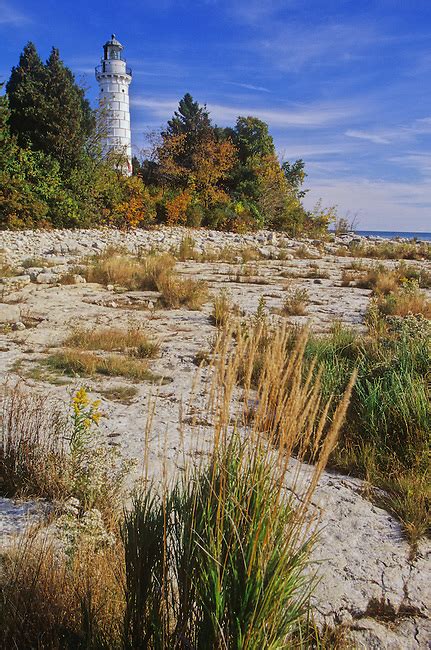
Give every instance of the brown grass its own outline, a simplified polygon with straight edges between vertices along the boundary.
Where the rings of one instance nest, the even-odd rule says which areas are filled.
[[[4,559],[1,586],[2,590],[3,638],[4,647],[39,648],[101,647],[110,648],[118,647],[115,641],[120,635],[120,628],[124,607],[121,590],[121,582],[115,572],[122,569],[117,557],[122,551],[120,547],[102,549],[97,552],[81,550],[67,561],[61,557],[53,544],[29,538]],[[92,625],[87,628],[85,620]]]
[[[316,255],[313,254],[306,246],[302,245],[301,246],[295,249],[294,252],[294,256],[299,259],[316,259]]]
[[[355,257],[365,257],[377,259],[410,260],[431,260],[431,245],[424,242],[421,243],[412,241],[410,242],[395,242],[390,241],[386,242],[360,244],[354,243],[349,246],[349,254]]]
[[[167,274],[161,276],[158,280],[158,289],[161,294],[161,302],[163,306],[169,309],[176,309],[182,307],[192,310],[200,310],[208,299],[208,289],[207,285],[204,281],[187,278],[182,278],[175,274]]]
[[[135,380],[143,380],[156,381],[161,378],[154,375],[150,370],[146,361],[131,357],[122,355],[118,355],[100,356],[92,352],[86,352],[70,348],[58,352],[48,357],[46,362],[50,368],[63,372],[68,375],[87,376],[103,375],[108,376],[120,376]]]
[[[406,290],[402,288],[394,291],[386,295],[381,294],[376,297],[375,303],[379,311],[385,315],[405,317],[410,314],[417,315],[421,314],[426,318],[431,319],[431,302],[423,292],[418,290]]]
[[[138,389],[133,386],[112,386],[112,387],[99,391],[106,399],[119,402],[125,404],[131,404],[138,393]]]
[[[67,348],[77,348],[83,350],[91,350],[114,351],[127,352],[130,356],[134,356],[140,358],[154,358],[159,354],[160,348],[160,343],[152,339],[148,332],[138,327],[133,327],[126,330],[118,328],[110,328],[90,329],[76,328],[67,338],[63,344]]]
[[[88,282],[95,282],[106,285],[110,284],[117,285],[133,290],[153,290],[157,292],[159,279],[163,276],[172,272],[175,264],[175,260],[170,254],[149,255],[143,258],[133,257],[129,255],[113,254],[108,250],[96,258],[85,270],[85,276]]]
[[[306,289],[289,289],[283,303],[280,313],[284,316],[301,316],[307,314],[307,306],[309,302],[309,296]]]
[[[64,476],[66,464],[65,450],[66,426],[65,419],[58,409],[51,408],[51,402],[43,396],[27,393],[18,386],[6,390],[3,400],[3,409],[1,421],[0,472],[0,494],[7,496],[30,497],[34,496],[53,500],[61,496],[64,490]]]

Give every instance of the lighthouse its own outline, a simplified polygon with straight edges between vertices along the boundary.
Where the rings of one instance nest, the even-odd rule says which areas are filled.
[[[105,156],[111,151],[123,152],[127,161],[124,168],[124,173],[130,175],[132,168],[131,136],[129,98],[129,88],[132,78],[132,73],[123,56],[123,46],[113,33],[111,39],[107,41],[103,47],[104,52],[101,64],[96,67],[96,79],[99,85],[99,102],[101,109],[102,135],[102,151]]]

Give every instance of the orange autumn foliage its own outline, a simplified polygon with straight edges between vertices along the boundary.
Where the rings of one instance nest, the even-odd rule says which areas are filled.
[[[166,223],[169,225],[185,225],[187,221],[187,210],[192,201],[192,194],[187,190],[181,192],[170,200],[166,201]]]

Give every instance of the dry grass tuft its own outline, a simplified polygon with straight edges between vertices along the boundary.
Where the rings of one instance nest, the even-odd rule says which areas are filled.
[[[169,309],[176,309],[182,307],[193,310],[200,310],[208,299],[208,289],[207,285],[204,281],[187,278],[182,278],[175,274],[164,274],[158,280],[158,289],[161,294],[161,302],[163,306]]]
[[[160,343],[152,339],[148,332],[138,327],[133,327],[126,330],[108,327],[93,330],[78,328],[73,331],[64,342],[64,346],[70,348],[75,348],[83,350],[91,350],[114,351],[127,352],[130,356],[134,356],[140,358],[153,358],[159,355],[160,347]]]
[[[62,350],[50,356],[46,361],[47,365],[51,368],[72,376],[93,376],[98,374],[108,376],[116,376],[125,377],[134,380],[143,380],[156,381],[160,378],[153,374],[150,370],[146,361],[131,357],[119,355],[100,356],[92,352],[85,352],[71,348]]]
[[[221,290],[219,294],[214,297],[211,318],[210,316],[211,322],[220,328],[225,328],[233,317],[241,315],[241,310],[237,304],[233,303],[230,294],[225,290]]]
[[[309,296],[307,290],[297,288],[295,289],[289,289],[283,303],[280,313],[284,316],[301,316],[307,314],[307,306],[309,302]]]
[[[350,247],[351,254],[355,257],[365,257],[381,259],[389,259],[400,260],[404,259],[411,260],[431,260],[431,245],[424,242],[393,242],[389,241],[375,244],[352,244]]]
[[[31,497],[35,496],[52,500],[58,498],[63,492],[65,465],[66,467],[65,449],[66,427],[64,418],[59,411],[51,408],[45,397],[27,393],[18,386],[13,389],[7,389],[4,396],[1,423],[0,474],[0,494],[7,496]]]
[[[416,283],[407,283],[385,295],[383,293],[376,296],[374,303],[380,313],[390,316],[397,316],[404,317],[410,314],[417,315],[422,315],[426,318],[431,319],[431,302],[427,297],[425,293],[419,290]]]
[[[119,254],[113,254],[108,250],[94,259],[85,270],[85,277],[88,282],[95,282],[106,285],[110,284],[122,286],[132,290],[158,290],[158,282],[160,277],[172,272],[175,264],[175,260],[170,254],[149,255],[143,258],[133,257],[131,255]]]
[[[125,404],[131,404],[138,393],[138,389],[134,386],[122,386],[118,385],[100,391],[101,395],[103,395],[106,399],[119,402]]]

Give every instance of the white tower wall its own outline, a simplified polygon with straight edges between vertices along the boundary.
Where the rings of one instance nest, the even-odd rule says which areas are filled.
[[[99,86],[99,102],[102,112],[103,129],[102,134],[102,151],[105,156],[112,150],[123,151],[127,157],[128,163],[125,173],[131,174],[131,163],[132,157],[129,97],[129,88],[132,78],[131,72],[121,54],[123,47],[117,40],[114,34],[104,47],[104,56],[100,65],[96,69],[96,76]]]

